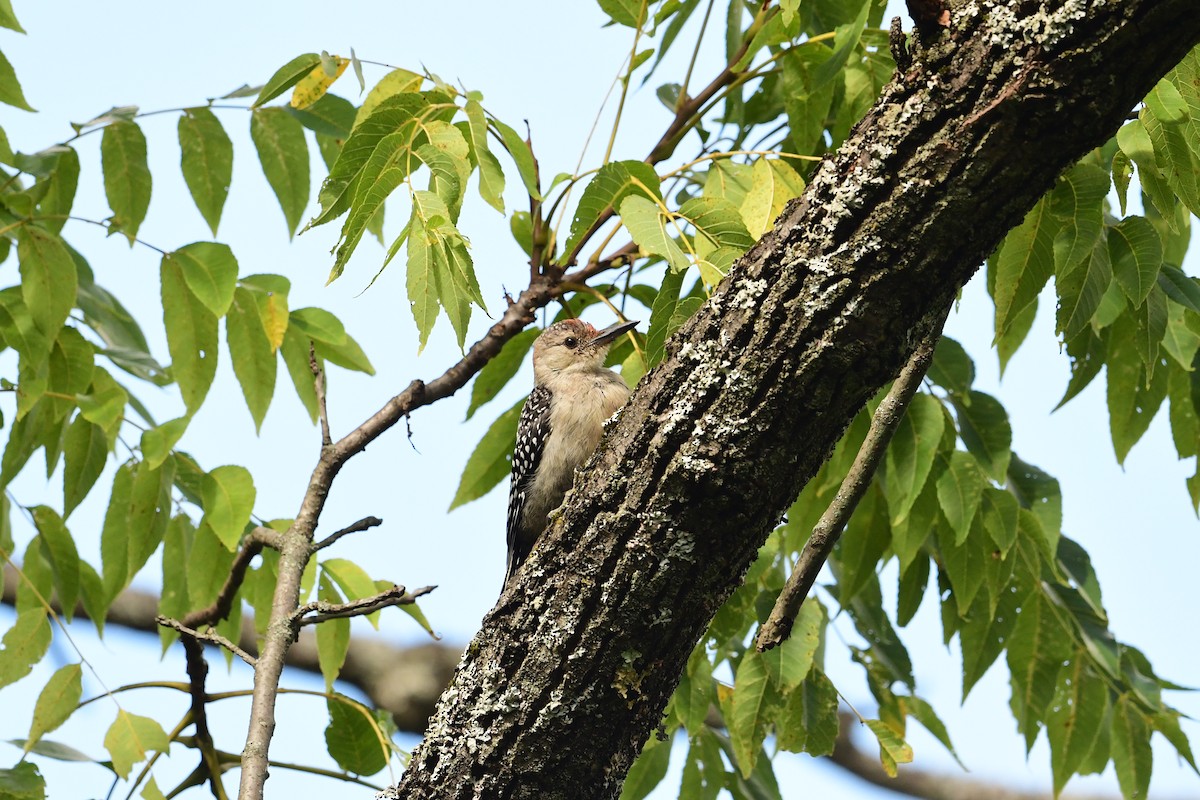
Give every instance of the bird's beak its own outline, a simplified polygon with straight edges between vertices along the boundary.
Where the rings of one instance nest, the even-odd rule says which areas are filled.
[[[639,321],[628,321],[612,325],[597,334],[598,335],[588,342],[586,346],[592,346],[608,344],[622,334],[636,327]]]

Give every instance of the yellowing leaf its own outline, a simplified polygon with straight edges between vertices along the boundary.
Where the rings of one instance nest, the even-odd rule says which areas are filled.
[[[112,758],[113,770],[123,778],[128,777],[133,765],[145,759],[149,751],[166,752],[169,746],[169,742],[165,732],[156,720],[138,715],[119,709],[116,719],[107,732],[104,739],[105,746]]]
[[[317,102],[343,73],[351,61],[341,56],[333,56],[328,59],[322,58],[321,62],[296,83],[291,97],[290,104],[293,108],[305,109]]]

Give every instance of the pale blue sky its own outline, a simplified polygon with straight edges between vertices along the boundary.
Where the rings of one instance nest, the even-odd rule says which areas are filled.
[[[117,4],[14,0],[27,37],[0,30],[0,47],[14,65],[36,116],[0,106],[0,120],[15,150],[34,151],[69,137],[68,121],[82,122],[114,105],[136,104],[147,110],[199,104],[245,83],[257,84],[298,53],[324,50],[412,68],[424,65],[444,78],[483,92],[488,108],[520,130],[528,119],[544,176],[573,170],[593,118],[629,46],[626,29],[601,28],[604,18],[592,2],[353,3],[333,15],[327,5],[213,2],[196,7],[145,1]],[[1036,327],[1000,384],[991,343],[991,308],[980,277],[970,284],[947,329],[977,358],[978,388],[996,394],[1010,411],[1016,452],[1059,478],[1064,492],[1064,531],[1090,549],[1116,635],[1144,650],[1160,674],[1184,684],[1200,684],[1200,652],[1190,624],[1200,595],[1193,573],[1200,560],[1200,532],[1183,484],[1191,465],[1176,463],[1164,413],[1119,469],[1110,443],[1102,377],[1063,411],[1050,415],[1067,381],[1067,364],[1053,336],[1053,298],[1044,298]],[[422,607],[448,641],[465,642],[495,598],[503,571],[504,491],[446,515],[463,463],[490,422],[522,394],[529,379],[524,374],[496,401],[463,425],[469,391],[419,412],[412,421],[415,452],[399,429],[390,432],[341,472],[324,515],[326,532],[371,513],[386,520],[382,528],[342,540],[335,555],[358,560],[376,576],[411,585],[438,584]],[[335,436],[350,429],[414,379],[435,377],[458,356],[445,318],[419,359],[399,261],[362,295],[384,252],[365,241],[341,280],[325,288],[337,226],[327,226],[287,242],[283,218],[253,155],[245,112],[227,111],[219,114],[235,145],[235,173],[218,238],[232,246],[244,274],[276,271],[292,279],[291,308],[320,305],[340,315],[379,370],[374,379],[338,371],[331,376],[329,406]],[[266,518],[294,516],[319,443],[282,371],[261,436],[257,439],[224,351],[210,399],[181,443],[207,467],[241,462],[257,476],[257,513]],[[964,762],[978,776],[1033,787],[1049,787],[1049,752],[1040,739],[1028,763],[1008,709],[1008,671],[994,666],[961,709],[958,646],[945,650],[932,596],[903,635],[913,656],[919,690],[945,719]],[[168,361],[158,313],[158,254],[73,222],[63,232],[90,260],[99,280],[137,313],[156,354]],[[175,114],[144,119],[155,189],[141,238],[167,249],[211,237],[180,179]],[[503,217],[471,196],[460,225],[469,236],[485,299],[500,309],[502,288],[521,289],[528,273]],[[111,629],[103,643],[76,624],[73,635],[108,687],[150,678],[183,679],[176,653],[161,667],[155,642]],[[677,76],[666,65],[650,86],[632,94],[614,158],[641,158],[669,120],[652,88]],[[804,756],[782,755],[775,761],[786,795],[885,797]],[[282,698],[276,757],[302,761],[308,739],[322,736],[326,715],[319,701]],[[866,714],[872,708],[862,677],[837,639],[857,640],[851,624],[836,621],[827,666],[838,687]],[[49,672],[45,669],[0,694],[0,740],[25,736],[35,691]],[[103,795],[100,769],[39,760],[55,799]],[[100,220],[108,215],[99,178],[98,135],[77,141],[84,170],[75,213]],[[96,755],[114,709],[100,701],[54,736]],[[69,522],[84,555],[95,561],[108,481],[106,477]],[[1153,795],[1180,796],[1200,792],[1200,781],[1157,742]],[[60,502],[59,480],[44,484],[38,457],[12,489],[21,503]],[[247,705],[234,702],[216,710],[222,747],[240,751]],[[921,768],[955,770],[953,760],[914,724],[911,739]],[[183,701],[158,691],[124,697],[127,709],[154,715]],[[422,632],[399,613],[385,616],[384,636],[403,642],[421,641]],[[171,391],[142,394],[161,419],[176,417],[182,408]],[[1078,791],[1117,791],[1112,772],[1069,786]],[[228,678],[215,662],[212,683],[225,688],[248,685],[245,669]],[[302,784],[276,770],[269,785],[271,797]],[[195,764],[190,753],[162,766],[167,775],[184,774]],[[1176,693],[1173,703],[1200,716],[1200,700]],[[50,668],[77,658],[58,640]],[[354,99],[358,90],[349,72],[334,91]],[[322,783],[336,797],[362,796],[356,789]],[[696,73],[706,81],[718,55],[711,52]],[[589,155],[598,160],[608,128],[605,123]],[[29,527],[15,519],[18,544],[28,541]],[[481,334],[489,322],[476,313],[471,332]],[[392,214],[386,232],[397,234],[401,213]],[[368,84],[385,71],[367,66]],[[85,696],[101,689],[88,675]],[[517,191],[508,192],[509,205],[521,206]],[[153,575],[137,582],[154,589]]]

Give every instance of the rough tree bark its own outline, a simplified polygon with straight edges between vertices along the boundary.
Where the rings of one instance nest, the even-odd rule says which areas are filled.
[[[896,372],[988,253],[1070,164],[1110,136],[1132,107],[1200,38],[1195,0],[963,0],[950,4],[950,25],[923,35],[912,67],[893,81],[835,156],[822,164],[807,189],[673,339],[665,362],[645,378],[537,549],[471,644],[395,794],[407,798],[614,798],[633,759],[656,726],[690,651],[785,509],[822,462],[854,415]]]

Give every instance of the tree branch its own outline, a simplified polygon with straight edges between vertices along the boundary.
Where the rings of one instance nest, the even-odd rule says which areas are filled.
[[[929,367],[942,327],[941,323],[932,331],[930,337],[919,345],[895,380],[888,394],[874,413],[870,427],[853,463],[834,498],[816,525],[768,618],[761,628],[756,640],[756,650],[763,652],[779,645],[789,637],[795,618],[848,521],[870,485],[895,431]]]
[[[373,527],[381,525],[383,521],[376,517],[370,516],[359,520],[351,525],[332,534],[314,545],[313,548],[314,552],[327,548],[344,536],[352,533],[365,531]]]
[[[224,648],[240,658],[251,667],[256,667],[257,660],[233,642],[214,630],[201,631],[195,630],[174,619],[158,614],[155,619],[158,625],[174,629],[188,639],[209,642]]]
[[[433,591],[436,586],[426,586],[409,594],[403,586],[397,585],[376,595],[341,604],[333,604],[319,601],[306,604],[297,609],[294,615],[296,624],[300,626],[314,624],[331,619],[368,615],[386,607],[411,604],[415,603],[416,599]]]

